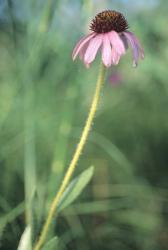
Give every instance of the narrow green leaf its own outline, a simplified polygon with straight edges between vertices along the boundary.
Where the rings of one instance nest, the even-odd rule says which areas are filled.
[[[56,236],[54,237],[45,244],[43,248],[42,246],[42,250],[55,250],[60,250],[60,248],[58,249],[59,245],[59,238]]]
[[[36,190],[35,189],[31,199],[31,214],[32,218],[31,225],[32,239],[32,243],[34,244],[36,239],[38,238],[38,234],[39,234],[41,228],[42,222],[43,210],[42,212],[43,207],[41,203],[41,201]]]
[[[80,194],[89,182],[93,176],[94,168],[93,166],[83,172],[77,177],[72,180],[67,188],[64,193],[59,203],[58,210],[59,211],[63,210],[65,208],[71,204]]]

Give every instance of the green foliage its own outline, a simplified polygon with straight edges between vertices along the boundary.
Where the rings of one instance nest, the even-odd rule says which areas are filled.
[[[109,250],[167,250],[167,238],[168,172],[167,165],[168,161],[167,152],[168,119],[167,115],[168,97],[167,77],[168,49],[167,43],[168,37],[166,22],[168,5],[167,1],[105,1],[78,0],[34,1],[0,1],[0,118],[0,165],[1,169],[0,194],[0,250],[17,249],[27,223],[31,224],[33,230],[32,241],[36,239],[45,220],[51,201],[56,193],[71,159],[86,119],[96,80],[99,57],[87,71],[80,61],[73,63],[71,59],[72,49],[79,38],[88,32],[88,24],[96,12],[103,9],[122,9],[127,18],[131,30],[138,36],[145,50],[145,61],[140,61],[137,69],[133,69],[130,50],[122,59],[119,65],[109,70],[108,75],[116,73],[122,77],[119,84],[110,83],[107,77],[101,101],[93,127],[85,149],[81,157],[73,180],[65,193],[67,200],[62,201],[60,213],[58,217],[54,219],[47,245],[57,244],[57,238],[68,249],[92,250],[96,249]],[[92,182],[89,183],[93,169],[85,170],[86,166],[95,166]],[[89,186],[79,197],[79,194],[87,184]]]
[[[43,250],[55,250],[53,249],[57,250],[58,248],[58,239],[59,238],[55,237],[49,241],[42,249]]]
[[[72,180],[70,184],[69,184],[62,197],[59,203],[58,210],[59,211],[63,210],[64,209],[72,203],[80,194],[89,182],[92,177],[94,172],[94,168],[92,167],[89,168],[81,173],[79,176]]]
[[[58,237],[55,237],[53,238],[48,242],[43,246],[45,247],[42,247],[42,250],[61,250],[66,249],[61,244]]]

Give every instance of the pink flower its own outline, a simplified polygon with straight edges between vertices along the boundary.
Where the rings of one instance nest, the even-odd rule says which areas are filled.
[[[118,85],[121,83],[122,83],[123,79],[121,74],[115,71],[116,72],[112,72],[109,77],[109,81],[111,85],[117,86]]]
[[[128,27],[127,21],[121,13],[114,11],[107,10],[100,13],[93,20],[90,27],[92,31],[91,33],[80,40],[76,45],[73,51],[72,57],[74,61],[78,55],[88,68],[94,60],[100,48],[101,51],[103,64],[107,67],[109,67],[112,65],[116,65],[119,63],[120,59],[126,52],[129,44],[132,48],[133,62],[133,66],[137,66],[139,57],[144,58],[144,51],[140,43],[136,37],[132,32],[127,31]]]

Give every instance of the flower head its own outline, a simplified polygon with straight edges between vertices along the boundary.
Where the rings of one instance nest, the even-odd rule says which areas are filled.
[[[137,66],[139,57],[144,58],[144,52],[142,47],[136,36],[132,32],[128,31],[127,32],[128,26],[127,22],[124,16],[120,13],[116,11],[107,10],[100,13],[94,18],[90,26],[92,32],[88,35],[81,39],[76,45],[73,51],[72,57],[74,61],[78,55],[87,67],[93,62],[97,54],[99,49],[101,49],[102,59],[103,62],[106,67],[110,67],[112,65],[116,65],[119,63],[120,59],[126,52],[129,44],[132,48],[133,60],[133,66]]]

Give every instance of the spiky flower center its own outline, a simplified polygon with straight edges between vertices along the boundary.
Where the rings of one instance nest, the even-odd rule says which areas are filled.
[[[90,27],[91,30],[97,33],[104,33],[109,32],[113,30],[119,33],[125,31],[127,28],[128,30],[128,24],[124,16],[119,12],[111,10],[106,10],[108,11],[104,11],[95,16],[95,18],[93,19],[91,24]]]

